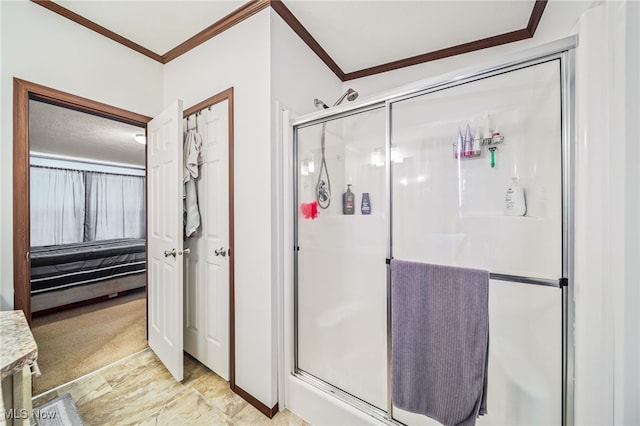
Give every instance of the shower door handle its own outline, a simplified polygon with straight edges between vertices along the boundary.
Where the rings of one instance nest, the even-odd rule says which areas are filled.
[[[216,249],[215,248],[214,253],[216,256],[220,256],[225,257],[227,253],[226,249],[223,247],[219,248],[221,249]]]

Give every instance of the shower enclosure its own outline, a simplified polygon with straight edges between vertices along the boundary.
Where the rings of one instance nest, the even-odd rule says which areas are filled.
[[[571,212],[572,48],[565,42],[554,50],[470,75],[406,90],[401,93],[293,121],[294,149],[294,259],[294,374],[379,419],[413,425],[438,424],[427,417],[393,407],[390,375],[391,309],[403,309],[390,304],[390,259],[397,259],[489,270],[489,299],[490,336],[488,378],[488,414],[479,418],[477,424],[566,424],[572,422],[571,381],[573,365],[568,343],[573,340],[567,323],[573,314],[568,300],[571,281]],[[316,199],[316,185],[322,135],[324,131],[326,165],[333,189],[329,207],[308,215],[309,207]],[[343,214],[343,196],[349,184],[354,196],[354,214]],[[524,190],[524,204],[506,193],[517,184]]]

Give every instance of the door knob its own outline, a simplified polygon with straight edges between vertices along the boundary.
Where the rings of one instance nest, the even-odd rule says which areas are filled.
[[[225,257],[227,253],[226,249],[223,247],[219,248],[221,249],[215,249],[214,252],[216,256],[220,256]]]
[[[186,255],[190,253],[190,249],[188,248],[184,249],[183,250],[178,252],[178,255],[184,255],[182,254]]]
[[[176,250],[174,247],[171,251],[167,250],[164,251],[164,256],[166,257],[173,256],[175,259],[176,255]]]

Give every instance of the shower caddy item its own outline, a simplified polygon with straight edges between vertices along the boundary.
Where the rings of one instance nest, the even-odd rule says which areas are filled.
[[[361,212],[363,215],[367,215],[371,214],[371,207],[369,193],[365,191],[362,195],[361,206]]]
[[[347,184],[347,191],[343,195],[343,214],[348,215],[353,215],[355,211],[355,197],[354,193],[350,190],[351,184]]]
[[[474,137],[471,136],[471,132],[470,125],[467,123],[464,137],[459,126],[458,129],[457,142],[453,144],[453,153],[455,159],[464,159],[481,157],[482,151],[482,147],[486,146],[491,155],[491,159],[490,164],[491,168],[495,168],[495,152],[497,149],[496,145],[504,142],[504,136],[498,130],[490,128],[490,118],[487,119],[487,137],[483,138],[480,137],[480,130],[477,126]]]
[[[523,188],[519,183],[517,178],[513,177],[511,182],[506,192],[505,199],[504,214],[510,216],[524,216],[527,210],[526,207],[526,202]]]

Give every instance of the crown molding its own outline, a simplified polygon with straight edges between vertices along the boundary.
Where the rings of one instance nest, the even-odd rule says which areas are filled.
[[[252,0],[232,12],[174,48],[162,55],[158,54],[100,25],[56,3],[52,0],[30,0],[33,2],[47,9],[129,48],[160,63],[165,64],[187,52],[232,27],[266,8],[270,5],[270,0]]]
[[[164,54],[160,55],[133,42],[59,5],[52,0],[31,0],[31,1],[129,48],[158,62],[165,64],[198,46],[270,6],[335,75],[342,81],[347,81],[440,59],[519,41],[533,37],[541,19],[548,0],[536,0],[526,28],[426,53],[351,72],[345,73],[281,0],[252,0],[227,15],[210,26]]]
[[[270,0],[252,0],[235,10],[213,24],[174,48],[162,55],[162,63],[164,64],[178,57],[241,22],[266,8],[270,6]]]
[[[33,2],[51,11],[83,26],[127,47],[137,52],[154,60],[162,63],[162,56],[104,27],[58,4],[51,0],[30,0]]]
[[[313,37],[293,14],[284,4],[281,0],[271,0],[271,7],[287,24],[327,66],[341,81],[345,81],[345,73]]]

